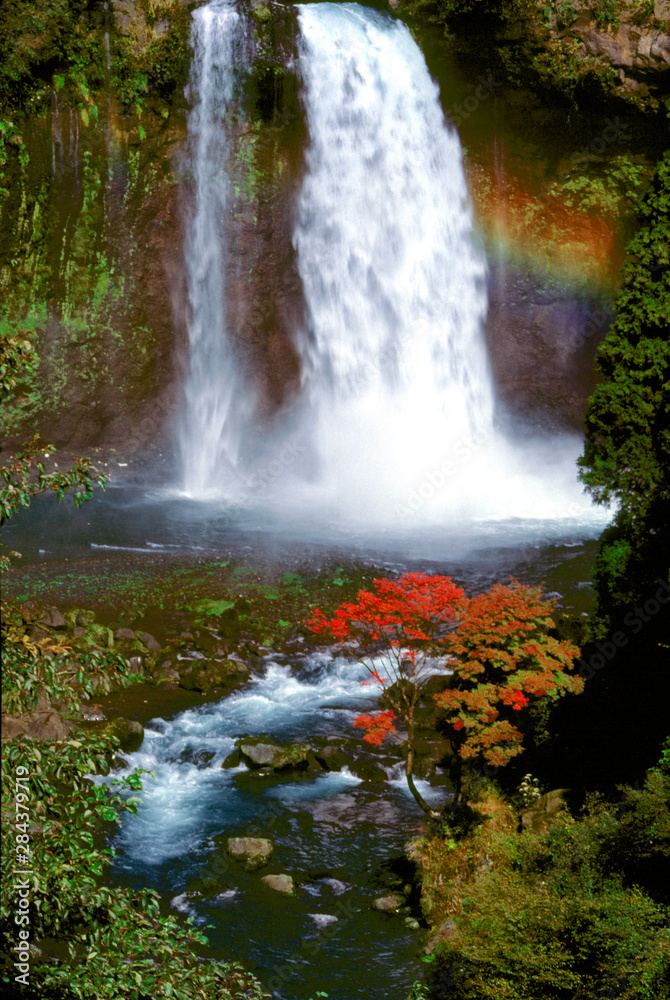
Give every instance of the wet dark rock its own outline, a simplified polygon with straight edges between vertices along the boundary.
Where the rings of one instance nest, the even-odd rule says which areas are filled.
[[[299,744],[281,745],[268,738],[250,738],[244,737],[236,742],[235,746],[239,751],[242,760],[250,769],[267,768],[274,770],[302,769],[307,767],[313,754],[313,748],[308,744]]]
[[[180,674],[179,683],[183,689],[206,692],[219,687],[233,688],[249,680],[250,671],[247,665],[240,661],[227,660],[223,661],[211,661],[195,660]]]
[[[253,871],[268,864],[274,849],[272,841],[265,838],[228,838],[227,843],[227,849],[230,856],[248,871]]]
[[[352,772],[358,777],[363,780],[378,783],[386,782],[388,776],[384,768],[370,759],[359,760],[352,761],[351,768]]]
[[[133,753],[140,749],[144,738],[144,728],[138,721],[121,718],[117,718],[106,726],[103,731],[106,734],[110,734],[116,737],[119,741],[121,750],[128,753]]]
[[[229,769],[238,767],[242,760],[241,754],[239,750],[235,750],[224,759],[221,766],[224,769]]]
[[[353,761],[352,756],[344,751],[341,747],[334,745],[328,745],[314,752],[318,760],[324,768],[330,771],[339,771],[346,767],[351,768]]]
[[[8,740],[24,736],[37,741],[62,741],[67,739],[73,727],[71,723],[64,719],[59,713],[52,709],[45,708],[34,712],[16,716],[8,715],[2,715],[2,740]]]
[[[42,625],[49,628],[60,629],[66,628],[67,624],[66,620],[61,612],[54,607],[44,609],[42,614],[37,620],[37,625]]]

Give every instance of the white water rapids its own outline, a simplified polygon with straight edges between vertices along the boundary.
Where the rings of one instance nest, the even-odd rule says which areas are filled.
[[[302,392],[292,412],[252,464],[242,459],[240,446],[253,423],[253,406],[228,344],[221,284],[221,234],[214,217],[225,208],[225,168],[220,147],[225,141],[225,112],[231,91],[234,12],[219,2],[197,11],[191,91],[197,99],[190,117],[197,192],[196,211],[187,250],[192,311],[191,362],[182,439],[184,493],[195,499],[218,499],[243,509],[265,511],[286,524],[400,534],[432,526],[452,527],[523,520],[569,526],[603,521],[581,491],[574,466],[582,444],[576,435],[511,442],[496,425],[496,399],[482,330],[487,310],[486,261],[476,242],[458,135],[445,124],[437,87],[406,25],[379,12],[356,4],[319,3],[299,6],[299,62],[309,139],[307,171],[300,197],[294,238],[307,312],[307,327],[295,333],[302,362]]]

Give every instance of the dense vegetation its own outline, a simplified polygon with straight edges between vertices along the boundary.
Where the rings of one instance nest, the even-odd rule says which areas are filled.
[[[551,4],[543,0],[408,0],[406,8],[443,26],[446,33],[455,44],[467,47],[471,36],[487,37],[487,44],[495,51],[499,68],[513,82],[547,89],[555,95],[560,94],[573,103],[616,97],[648,112],[662,110],[662,99],[645,92],[644,88],[621,88],[616,67],[607,59],[584,51],[569,30],[580,17],[586,17],[596,30],[616,32],[624,21],[630,21],[635,27],[667,31],[667,25],[655,13],[653,0],[638,4],[635,0],[557,0]]]
[[[628,258],[623,274],[624,287],[616,304],[616,319],[600,349],[597,364],[602,379],[590,401],[586,422],[586,446],[581,462],[582,479],[597,502],[615,504],[618,509],[613,522],[602,538],[595,576],[599,601],[598,626],[601,631],[639,603],[653,599],[659,583],[670,577],[670,152],[662,158],[640,211],[640,229],[628,248]],[[667,634],[667,616],[660,634]]]
[[[642,1000],[665,997],[670,986],[670,896],[670,740],[657,767],[650,770],[641,791],[626,790],[620,802],[612,805],[594,796],[580,819],[561,812],[544,829],[516,831],[517,812],[487,788],[474,804],[471,833],[463,839],[451,835],[422,840],[413,849],[423,873],[423,905],[432,922],[441,928],[433,949],[434,967],[431,996],[451,1000],[562,1000],[597,997]]]

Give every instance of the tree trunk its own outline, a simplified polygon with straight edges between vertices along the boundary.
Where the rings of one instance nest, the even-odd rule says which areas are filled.
[[[413,742],[413,726],[408,727],[408,745],[405,770],[408,787],[413,797],[421,809],[429,816],[434,819],[439,819],[440,813],[432,809],[421,795],[415,785],[413,775],[413,763],[414,759]]]

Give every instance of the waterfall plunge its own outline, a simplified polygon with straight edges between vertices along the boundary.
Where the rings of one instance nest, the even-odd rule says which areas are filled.
[[[494,426],[494,390],[482,331],[487,305],[485,259],[473,240],[472,219],[457,134],[446,127],[437,88],[406,25],[357,4],[301,5],[301,68],[310,143],[295,240],[308,310],[308,329],[302,339],[304,427],[312,461],[311,480],[290,497],[294,504],[337,522],[384,527],[470,522],[474,520],[582,517],[590,507],[576,480],[574,464],[582,442],[569,436],[545,446],[511,445]]]

